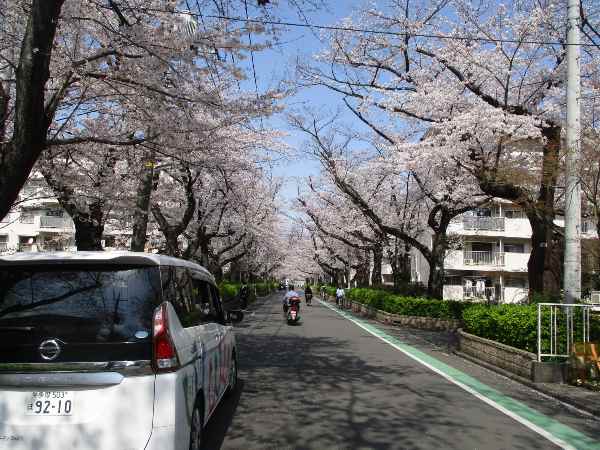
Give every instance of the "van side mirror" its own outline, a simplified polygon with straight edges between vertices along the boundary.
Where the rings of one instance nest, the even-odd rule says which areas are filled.
[[[244,315],[243,311],[239,310],[234,310],[230,311],[227,311],[227,321],[233,323],[238,323],[242,321],[244,316]]]

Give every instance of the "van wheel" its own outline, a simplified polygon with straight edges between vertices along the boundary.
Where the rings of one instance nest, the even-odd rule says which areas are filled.
[[[197,402],[192,415],[190,435],[190,450],[200,450],[202,446],[203,436],[203,413],[202,402]]]
[[[229,373],[229,384],[226,395],[231,395],[236,390],[238,381],[238,371],[237,358],[235,352],[232,355],[232,360]]]

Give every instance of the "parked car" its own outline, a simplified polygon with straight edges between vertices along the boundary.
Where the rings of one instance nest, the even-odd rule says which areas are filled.
[[[80,252],[76,253],[18,254],[0,258],[0,436],[0,449],[27,450],[99,449],[106,450],[184,450],[200,448],[203,428],[224,395],[235,388],[237,380],[237,346],[228,315],[241,321],[241,315],[224,313],[213,276],[204,268],[191,262],[159,255],[128,252]]]

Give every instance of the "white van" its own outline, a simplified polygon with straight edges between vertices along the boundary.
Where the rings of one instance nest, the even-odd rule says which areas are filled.
[[[128,252],[78,252],[74,253],[22,253],[0,258],[0,449],[23,450],[172,450],[200,449],[204,426],[224,395],[235,388],[237,380],[237,358],[235,337],[221,303],[214,279],[206,269],[191,262],[159,255]]]

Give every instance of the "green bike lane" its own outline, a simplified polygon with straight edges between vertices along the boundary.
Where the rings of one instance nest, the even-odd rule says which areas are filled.
[[[207,448],[296,448],[300,449],[357,448],[397,449],[408,448],[506,449],[511,448],[600,448],[600,427],[595,419],[577,413],[521,385],[463,360],[447,351],[444,336],[382,326],[317,302],[311,307],[302,306],[303,324],[289,327],[283,320],[278,296],[266,300],[236,331],[239,340],[241,389],[218,413],[207,429]]]

